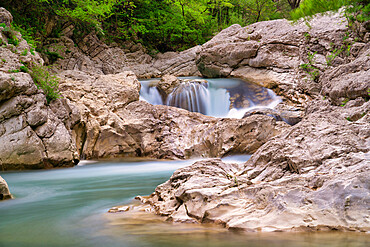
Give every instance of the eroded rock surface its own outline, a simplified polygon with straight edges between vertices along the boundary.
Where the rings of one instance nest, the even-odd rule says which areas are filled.
[[[0,201],[2,200],[11,199],[12,197],[11,192],[10,194],[9,188],[5,180],[0,176]]]
[[[279,231],[283,230],[304,231],[336,230],[351,231],[369,231],[370,225],[368,206],[370,202],[370,137],[369,64],[370,60],[368,44],[364,44],[359,53],[352,53],[352,58],[333,67],[328,67],[316,82],[320,89],[313,100],[306,101],[301,120],[264,144],[244,164],[227,164],[218,159],[200,161],[190,166],[177,170],[169,180],[156,188],[155,192],[147,198],[141,197],[142,202],[150,204],[157,213],[172,221],[198,223],[211,222],[223,225],[228,228],[250,231]],[[248,118],[255,116],[273,115],[279,110],[258,112],[247,114]],[[227,32],[240,31],[238,26],[232,26]],[[253,60],[253,46],[248,46],[249,55]],[[209,49],[214,49],[216,57],[218,54],[215,45]],[[219,70],[227,72],[228,65]],[[294,43],[294,36],[286,36]],[[299,83],[304,84],[306,80],[302,79]],[[219,46],[223,45],[220,37]],[[286,67],[290,66],[287,61]]]
[[[327,102],[314,102],[307,110],[309,114],[299,123],[270,140],[257,150],[245,164],[229,164],[216,159],[202,161],[176,171],[168,181],[158,187],[150,197],[141,201],[151,204],[157,213],[175,222],[194,222],[206,223],[211,222],[223,225],[228,228],[251,231],[298,230],[321,230],[368,231],[370,227],[368,208],[369,203],[370,179],[369,153],[370,125],[369,117],[370,103],[363,101],[349,102],[347,107],[332,106]],[[356,121],[350,122],[344,117],[353,112],[363,112],[364,116]]]
[[[42,64],[43,62],[40,56],[36,53],[31,52],[31,48],[18,32],[13,32],[19,41],[17,46],[8,42],[7,35],[4,31],[3,27],[0,28],[1,39],[5,42],[4,46],[0,47],[0,53],[2,60],[0,64],[0,170],[19,169],[27,169],[46,168],[66,166],[72,166],[77,163],[79,159],[74,140],[72,137],[70,129],[79,121],[79,117],[73,107],[68,105],[63,99],[59,99],[48,105],[45,96],[42,91],[37,88],[29,74],[20,71],[21,66],[33,64]]]
[[[127,43],[124,48],[114,47],[110,47],[105,44],[93,33],[90,34],[80,39],[73,37],[73,27],[71,26],[63,30],[64,36],[59,39],[53,39],[49,40],[50,44],[46,46],[47,51],[59,53],[60,58],[54,64],[54,69],[59,72],[63,70],[77,70],[94,74],[113,74],[128,71],[133,71],[139,78],[145,78],[160,77],[167,74],[181,76],[200,75],[195,63],[197,53],[200,49],[200,45],[182,52],[169,52],[152,56],[148,55],[145,49],[139,44]]]
[[[257,23],[244,27],[235,24],[222,31],[211,40],[203,45],[197,60],[197,66],[204,77],[220,77],[233,76],[248,80],[268,88],[274,89],[276,93],[295,103],[304,103],[308,101],[314,96],[320,94],[321,86],[316,79],[311,79],[310,75],[300,68],[300,64],[309,64],[310,54],[314,54],[311,60],[312,65],[316,67],[319,74],[323,72],[328,68],[342,64],[353,58],[343,55],[336,57],[334,62],[327,62],[335,49],[343,49],[349,47],[354,50],[363,48],[364,43],[354,41],[354,37],[347,37],[347,22],[342,14],[338,13],[330,15],[316,16],[310,23],[310,29],[304,22],[292,23],[286,20],[276,20]]]
[[[242,120],[234,119],[218,119],[176,108],[162,105],[154,106],[142,101],[138,101],[140,85],[132,71],[113,75],[99,75],[94,77],[80,71],[66,71],[60,74],[61,81],[60,89],[68,101],[77,106],[82,116],[81,123],[74,128],[78,149],[84,158],[137,157],[146,157],[166,159],[181,159],[193,157],[219,157],[231,153],[252,153],[270,138],[276,135],[289,125],[281,122],[277,123],[272,117],[264,116],[254,116]]]

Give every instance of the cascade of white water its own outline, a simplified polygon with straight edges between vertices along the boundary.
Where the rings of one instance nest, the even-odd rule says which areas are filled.
[[[207,108],[210,104],[210,95],[206,84],[197,82],[186,81],[180,84],[173,92],[169,94],[167,98],[166,105],[173,106],[189,110],[189,111],[202,113],[203,114],[207,114]]]
[[[164,104],[181,108],[211,116],[233,118],[242,118],[247,111],[256,108],[275,108],[281,101],[280,97],[276,96],[273,91],[253,84],[248,83],[238,79],[221,78],[217,79],[208,79],[208,84],[199,80],[188,80],[196,78],[189,78],[182,81],[181,83],[173,92],[168,95],[167,99],[164,103],[160,94],[152,80],[141,81],[142,87],[140,93],[140,99],[148,102],[154,105]]]
[[[162,97],[161,96],[157,88],[155,87],[150,86],[150,81],[142,81],[141,84],[140,96],[140,100],[144,100],[153,105],[162,105],[163,103]]]

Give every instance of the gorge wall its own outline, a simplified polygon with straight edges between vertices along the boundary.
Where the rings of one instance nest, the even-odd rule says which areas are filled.
[[[0,170],[19,169],[49,168],[53,167],[72,166],[78,163],[79,158],[70,129],[79,119],[78,113],[73,106],[67,104],[64,99],[59,99],[48,105],[44,94],[41,90],[37,88],[29,73],[20,71],[21,67],[29,66],[32,64],[41,64],[44,62],[37,53],[31,54],[31,49],[25,40],[21,38],[20,34],[9,30],[7,27],[0,27],[0,36],[2,43],[0,50],[1,61],[0,66]],[[2,19],[9,26],[12,19],[10,13],[1,7]],[[10,42],[11,39],[17,39],[20,43],[15,45]],[[11,31],[15,37],[9,37]]]

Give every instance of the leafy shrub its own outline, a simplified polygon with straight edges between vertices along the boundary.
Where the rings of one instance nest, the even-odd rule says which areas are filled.
[[[59,58],[64,59],[64,57],[59,54],[60,53],[47,51],[45,53],[48,57],[48,58],[50,61],[50,63],[53,63],[59,59]]]
[[[59,85],[59,81],[57,77],[53,75],[52,76],[45,66],[36,65],[32,67],[32,71],[30,74],[38,88],[40,88],[43,90],[47,100],[48,105],[52,100],[59,98],[60,98]]]
[[[4,27],[5,23],[3,26],[2,24],[3,29],[2,31],[4,35],[5,35],[8,40],[9,45],[10,44],[13,44],[14,46],[18,46],[19,42],[18,38],[16,36],[16,32],[11,28],[6,26]]]
[[[347,17],[350,22],[355,20],[363,22],[364,21],[370,20],[370,4],[368,0],[305,0],[300,4],[299,8],[298,8],[291,12],[291,17],[293,20],[297,20],[303,17],[306,19],[310,19],[314,15],[318,13],[323,13],[329,11],[335,11],[339,9],[343,6],[346,6],[346,13]]]
[[[22,72],[27,73],[29,72],[29,71],[27,67],[23,65],[22,67],[21,65],[19,70]]]

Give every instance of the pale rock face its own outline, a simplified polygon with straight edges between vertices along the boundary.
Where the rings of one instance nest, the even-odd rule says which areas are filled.
[[[55,114],[46,103],[45,96],[37,89],[30,76],[25,73],[15,73],[11,74],[0,72],[0,83],[7,94],[3,94],[2,101],[0,101],[0,141],[3,145],[0,146],[0,164],[3,170],[16,169],[28,169],[43,168],[61,166],[73,166],[78,160],[78,158],[75,145],[70,132],[66,127],[62,119]],[[69,115],[68,110],[65,114]],[[62,102],[62,99],[56,100]]]
[[[202,75],[208,77],[223,77],[232,76],[241,78],[275,90],[278,94],[295,103],[305,103],[311,98],[302,92],[307,92],[311,95],[320,93],[320,84],[308,79],[306,73],[299,69],[299,65],[308,62],[308,53],[317,52],[314,60],[315,66],[319,67],[322,71],[326,69],[326,58],[332,51],[331,43],[340,46],[347,30],[345,18],[339,13],[328,16],[319,16],[310,21],[310,30],[302,21],[294,24],[286,20],[275,20],[256,23],[245,27],[235,24],[222,31],[211,40],[204,44],[197,58],[197,66]]]
[[[28,65],[32,63],[41,64],[44,62],[37,53],[32,54],[30,46],[21,37],[20,33],[15,33],[20,42],[17,47],[9,44],[0,48],[0,53],[2,60],[0,64],[0,170],[49,168],[75,165],[79,159],[77,152],[75,143],[71,133],[71,129],[79,120],[79,116],[76,116],[73,106],[69,107],[64,99],[59,99],[48,105],[45,96],[41,90],[38,90],[31,77],[28,73],[12,71],[13,70],[19,70],[22,65],[21,61]],[[6,37],[4,37],[3,28],[0,28],[0,34],[2,39],[6,42]],[[0,12],[1,19],[5,17],[3,9],[1,7]],[[51,107],[57,105],[66,107]]]
[[[304,60],[301,49],[304,42],[302,36],[306,31],[314,41],[315,49],[322,55],[330,49],[330,40],[340,43],[341,37],[346,28],[338,15],[314,18],[311,22],[312,29],[307,30],[302,26],[292,26],[283,20],[257,23],[245,28],[234,24],[203,46],[198,63],[201,72],[210,76],[231,74],[258,80],[273,88],[291,101],[305,103],[297,109],[298,122],[267,141],[244,164],[227,164],[218,159],[200,161],[190,166],[177,170],[169,180],[156,188],[155,192],[147,198],[139,198],[144,203],[150,204],[157,213],[175,222],[217,223],[231,229],[250,231],[318,231],[323,230],[368,231],[370,227],[368,208],[370,175],[369,161],[370,143],[369,63],[370,59],[368,44],[355,43],[358,49],[347,58],[340,58],[335,66],[325,68],[317,81],[308,81],[300,76],[294,76],[295,67]],[[278,58],[269,60],[268,51],[272,51],[275,45],[282,45],[286,48],[293,46],[291,52],[295,52],[295,46],[299,47],[299,60],[294,58],[274,63]],[[269,115],[279,118],[284,113],[294,114],[296,107],[283,104],[275,110],[259,110],[245,114],[247,118]],[[221,60],[228,56],[236,57],[241,60],[238,66],[235,61]],[[254,52],[254,40],[261,40],[261,46]],[[317,60],[323,65],[322,57],[318,56]],[[239,42],[250,46],[234,45]]]
[[[180,85],[180,80],[175,76],[167,74],[163,76],[156,86],[158,90],[161,95],[164,102],[169,94],[177,87]]]
[[[0,201],[2,200],[11,199],[12,197],[12,195],[11,195],[7,184],[5,180],[0,176]]]
[[[109,47],[101,41],[98,38],[93,32],[80,40],[76,46],[70,35],[72,27],[68,27],[65,31],[66,35],[59,39],[59,42],[50,45],[48,49],[61,55],[65,59],[58,59],[54,65],[54,69],[59,72],[66,70],[76,70],[85,72],[91,74],[114,74],[126,71],[133,71],[138,77],[143,78],[161,77],[167,74],[181,76],[200,75],[195,63],[197,53],[201,48],[198,46],[182,52],[169,52],[162,54],[158,54],[154,57],[148,55],[143,47],[139,44],[135,44],[128,43],[125,49],[114,47]]]
[[[228,228],[251,231],[292,230],[319,230],[332,229],[362,231],[370,228],[368,216],[370,167],[368,162],[370,130],[369,122],[360,124],[360,120],[352,123],[341,117],[343,109],[325,104],[311,106],[316,110],[299,123],[267,142],[255,152],[249,160],[243,164],[229,164],[217,159],[201,161],[176,171],[168,181],[157,187],[154,193],[145,202],[151,204],[157,213],[177,222],[211,222],[223,225]],[[369,116],[370,105],[366,103],[350,110],[366,111]]]
[[[10,27],[11,24],[13,20],[13,18],[10,12],[5,9],[6,8],[1,7],[0,10],[0,23],[5,23],[6,25],[6,26]]]
[[[346,100],[355,99],[359,97],[369,98],[370,82],[370,43],[368,43],[362,50],[358,57],[353,61],[347,64],[341,65],[333,69],[326,71],[323,77],[322,82],[322,93],[330,98],[335,104],[340,105]]]
[[[84,158],[134,157],[145,157],[167,159],[181,159],[193,157],[208,157],[215,156],[219,157],[231,153],[252,153],[265,142],[285,129],[288,125],[281,122],[276,122],[273,118],[265,116],[255,116],[241,120],[235,119],[219,119],[168,106],[154,106],[139,100],[140,84],[133,73],[129,71],[113,75],[100,75],[94,77],[80,71],[66,71],[60,74],[61,82],[60,88],[64,96],[79,109],[82,119],[79,125],[74,128],[74,134],[79,151]]]

